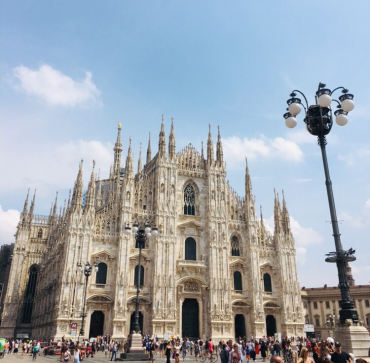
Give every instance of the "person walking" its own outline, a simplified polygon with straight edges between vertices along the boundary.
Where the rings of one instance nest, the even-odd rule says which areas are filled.
[[[346,362],[350,363],[354,363],[352,360],[351,356],[346,352],[342,351],[340,342],[335,342],[335,351],[331,356],[331,362],[336,363],[346,363]]]
[[[261,343],[260,350],[261,352],[262,362],[266,362],[266,353],[268,349],[267,350],[266,342],[263,340]]]
[[[36,361],[37,355],[39,351],[39,349],[36,343],[34,343],[32,347],[32,361]]]
[[[116,341],[112,341],[112,346],[111,344],[112,348],[111,357],[111,362],[113,359],[114,356],[114,361],[116,360],[117,354],[117,343]]]
[[[80,350],[79,345],[76,345],[74,352],[74,363],[80,363]]]
[[[164,345],[166,359],[166,363],[170,363],[170,359],[172,350],[171,344],[169,342],[165,342]]]
[[[183,361],[187,360],[186,359],[187,349],[187,344],[186,340],[184,340],[181,347],[182,357]]]
[[[307,348],[306,347],[302,347],[301,350],[299,357],[297,361],[297,363],[314,363],[313,359],[309,357],[309,352]],[[330,363],[330,359],[329,361],[323,361],[326,363]]]
[[[229,363],[241,363],[241,356],[239,351],[239,347],[238,344],[234,343],[233,348],[229,356]]]

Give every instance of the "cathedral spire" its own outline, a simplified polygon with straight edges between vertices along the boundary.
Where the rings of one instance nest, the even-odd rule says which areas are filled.
[[[284,229],[286,233],[289,233],[290,229],[290,219],[288,210],[286,204],[284,193],[283,189],[282,191],[282,198],[283,196],[282,205],[283,203],[282,210],[282,220]]]
[[[174,129],[174,125],[173,123],[174,119],[172,116],[171,121],[171,128],[169,138],[169,145],[168,150],[169,158],[171,159],[175,156],[176,150],[176,146]]]
[[[95,159],[93,162],[93,167],[87,192],[86,197],[86,201],[85,208],[84,212],[94,207],[95,195],[95,177],[94,179],[95,171]]]
[[[217,161],[219,164],[221,166],[223,162],[223,150],[220,133],[220,129],[218,125],[218,137],[216,147],[216,157]]]
[[[281,211],[279,197],[278,192],[277,194],[274,188],[274,226],[275,234],[279,233],[281,225]]]
[[[214,154],[212,138],[211,133],[211,126],[209,123],[209,130],[207,144],[207,161],[210,165],[213,161]]]
[[[151,160],[151,135],[149,131],[149,135],[148,146],[147,151],[146,164],[148,164]]]
[[[140,173],[142,170],[142,145],[140,142],[140,150],[139,154],[138,167],[137,173]]]
[[[118,123],[118,133],[117,138],[114,149],[114,167],[113,172],[114,174],[117,173],[117,169],[119,171],[121,167],[121,153],[123,149],[122,150],[121,135],[121,123]]]
[[[162,119],[161,130],[159,136],[159,148],[158,146],[159,154],[160,156],[165,157],[166,151],[166,142],[165,137],[164,120],[164,116],[162,113]]]
[[[204,158],[204,151],[203,148],[204,150],[203,145],[203,141],[201,141],[201,158],[203,162]]]
[[[245,195],[250,197],[251,199],[252,195],[252,186],[251,181],[248,164],[247,157],[245,157],[246,166],[245,169]]]
[[[35,189],[32,202],[31,203],[29,214],[30,221],[31,220],[32,220],[34,212],[35,205],[36,189]]]
[[[56,217],[57,211],[57,202],[58,196],[58,192],[57,190],[56,194],[54,206],[53,211],[53,217]]]
[[[72,201],[72,208],[74,212],[77,209],[81,209],[82,207],[83,188],[82,173],[83,159],[82,159],[79,165],[79,169],[78,173],[73,192]]]
[[[129,139],[129,146],[128,153],[126,159],[125,174],[128,176],[133,177],[133,171],[134,173],[133,166],[133,161],[131,143],[131,136]]]
[[[24,206],[22,214],[23,216],[27,215],[28,211],[28,207],[29,193],[30,189],[28,187],[28,191],[24,204]]]

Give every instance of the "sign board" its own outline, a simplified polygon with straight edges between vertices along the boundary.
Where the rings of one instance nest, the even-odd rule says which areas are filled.
[[[29,337],[29,333],[18,333],[17,335],[16,333],[16,338],[19,339],[26,339],[26,338],[28,339]]]
[[[305,333],[309,332],[311,333],[315,331],[314,326],[313,324],[304,324],[304,331]]]
[[[165,332],[164,337],[163,339],[169,341],[169,335],[170,334],[166,333]]]
[[[76,336],[76,330],[71,330],[71,336]]]
[[[77,323],[71,323],[71,330],[77,330]]]

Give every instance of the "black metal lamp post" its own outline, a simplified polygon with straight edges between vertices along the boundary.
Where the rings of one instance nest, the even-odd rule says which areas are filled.
[[[139,319],[139,295],[140,291],[141,269],[141,252],[142,248],[145,248],[145,244],[147,240],[151,235],[158,235],[158,228],[156,227],[150,228],[150,222],[146,221],[144,224],[139,226],[139,223],[135,222],[132,229],[133,233],[135,237],[135,248],[139,248],[138,271],[137,276],[137,280],[135,281],[137,290],[136,293],[135,310],[135,314],[134,331],[137,335],[141,333]],[[128,226],[125,227],[125,232],[127,235],[131,234],[131,228]]]
[[[325,84],[320,83],[315,98],[317,104],[308,106],[307,98],[301,91],[295,90],[290,94],[291,98],[287,101],[288,107],[288,112],[284,114],[285,121],[287,128],[293,128],[298,124],[295,116],[299,114],[303,105],[305,112],[305,116],[304,121],[308,132],[313,135],[318,137],[318,143],[321,149],[326,182],[326,186],[327,192],[335,245],[335,252],[331,252],[327,255],[326,262],[336,263],[338,271],[339,283],[339,287],[341,291],[340,312],[340,322],[344,323],[346,319],[350,319],[357,323],[359,319],[354,303],[350,296],[350,287],[348,280],[346,265],[349,262],[355,261],[354,251],[352,248],[347,251],[343,250],[341,242],[338,223],[328,165],[326,150],[326,136],[330,131],[333,125],[333,119],[332,110],[330,106],[332,101],[338,102],[338,110],[334,112],[336,119],[336,123],[340,126],[344,126],[348,121],[347,113],[354,109],[353,95],[348,93],[348,90],[343,87],[336,88],[332,91],[327,88]],[[332,94],[340,88],[343,92],[338,101],[331,98]],[[306,107],[302,104],[300,99],[296,97],[297,93],[301,94],[305,101]]]
[[[88,281],[88,280],[91,275],[92,271],[92,267],[89,262],[86,262],[85,266],[83,267],[81,263],[78,263],[77,266],[79,271],[84,273],[86,279],[85,280],[84,300],[83,305],[83,310],[81,315],[82,319],[81,327],[80,332],[80,336],[84,336],[84,329],[85,321],[86,313],[85,315],[86,300]],[[94,266],[95,270],[98,271],[98,266]]]

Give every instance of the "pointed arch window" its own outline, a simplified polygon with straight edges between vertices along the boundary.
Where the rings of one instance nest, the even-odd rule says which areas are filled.
[[[41,227],[38,231],[38,233],[37,237],[41,239],[43,234],[42,228]]]
[[[231,239],[231,255],[234,256],[240,256],[240,250],[239,239],[235,236],[234,235]]]
[[[192,238],[190,237],[185,240],[185,260],[191,260],[195,261],[196,259],[196,241]]]
[[[22,324],[29,324],[31,323],[33,307],[34,298],[36,290],[37,280],[38,270],[36,266],[32,266],[30,270],[29,278],[25,295],[23,311],[22,318],[21,320]]]
[[[134,285],[136,286],[138,285],[139,273],[139,266],[138,264],[135,268],[134,281]],[[140,266],[140,286],[141,288],[144,284],[144,267],[142,266]]]
[[[242,289],[242,276],[240,272],[239,271],[235,271],[234,274],[234,290],[241,291]]]
[[[98,270],[96,274],[96,284],[106,284],[107,276],[107,265],[104,263],[99,263],[98,266]]]
[[[272,292],[272,288],[271,277],[268,273],[265,273],[263,277],[264,283],[264,291],[267,292]]]
[[[195,215],[195,193],[194,189],[192,185],[189,184],[185,187],[184,192],[184,214],[187,215]]]

